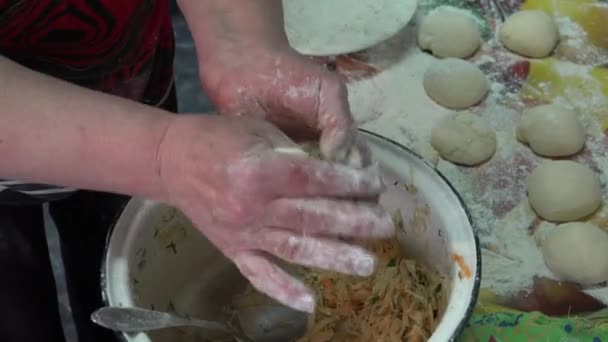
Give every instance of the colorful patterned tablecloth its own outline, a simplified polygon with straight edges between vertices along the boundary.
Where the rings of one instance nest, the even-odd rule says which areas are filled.
[[[600,1],[586,0],[496,0],[488,4],[494,8],[492,15],[495,20],[488,21],[492,27],[503,18],[516,11],[524,9],[539,9],[556,16],[569,19],[581,27],[585,33],[577,37],[568,37],[562,33],[562,40],[551,58],[513,63],[510,73],[505,74],[506,81],[520,86],[520,96],[530,103],[549,102],[558,97],[564,98],[577,109],[587,111],[606,128],[608,123],[608,69],[605,64],[608,45],[608,4]],[[559,309],[555,314],[541,304],[525,312],[497,304],[491,292],[483,290],[474,314],[462,336],[460,341],[487,341],[491,342],[508,341],[586,341],[593,342],[608,341],[608,310],[604,309],[590,314],[580,314],[576,316],[563,315]],[[597,94],[588,89],[584,79],[575,74],[565,75],[557,71],[555,64],[562,61],[595,66],[590,74],[602,84],[604,97],[597,98]],[[459,1],[462,7],[477,7],[469,1]],[[545,296],[551,299],[551,290]]]
[[[462,342],[485,341],[493,342],[512,341],[563,341],[576,342],[580,341],[597,342],[608,341],[608,327],[605,322],[599,323],[578,318],[550,318],[538,312],[526,313],[508,310],[504,308],[496,307],[493,313],[483,314],[477,313],[471,320],[460,339]]]
[[[523,9],[538,9],[554,15],[569,19],[581,27],[585,33],[577,37],[567,37],[562,32],[562,40],[553,57],[546,59],[527,61],[513,66],[514,73],[509,77],[521,85],[520,96],[532,103],[541,102],[548,102],[558,97],[568,100],[576,109],[587,111],[606,128],[608,123],[608,69],[605,64],[608,51],[608,6],[604,1],[586,0],[549,0],[505,1],[497,0],[492,3],[506,16],[515,11]],[[508,341],[586,341],[593,342],[608,341],[608,310],[604,309],[590,314],[581,313],[575,317],[559,313],[549,316],[540,311],[552,313],[540,305],[530,312],[520,311],[496,304],[491,293],[484,291],[481,295],[474,314],[462,336],[460,341],[487,341],[491,342]],[[598,98],[597,93],[587,89],[587,82],[576,74],[566,75],[557,71],[554,65],[562,61],[595,66],[590,74],[601,83],[604,96]],[[546,296],[551,297],[550,290]]]

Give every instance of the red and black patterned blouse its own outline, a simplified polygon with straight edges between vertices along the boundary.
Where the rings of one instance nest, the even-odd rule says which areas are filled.
[[[32,69],[82,86],[157,106],[165,101],[173,87],[173,73],[172,68],[174,44],[170,13],[168,0],[0,0],[0,54]],[[0,180],[0,202],[6,202],[7,198],[48,200],[69,193],[72,189],[59,189],[42,185]]]

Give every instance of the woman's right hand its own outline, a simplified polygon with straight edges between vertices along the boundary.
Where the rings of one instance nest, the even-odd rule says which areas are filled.
[[[180,209],[207,238],[235,263],[241,272],[256,288],[284,304],[303,311],[312,312],[315,306],[315,296],[303,283],[290,276],[271,261],[271,257],[275,256],[292,263],[366,277],[374,271],[375,256],[360,247],[342,242],[338,237],[372,238],[385,238],[393,235],[394,229],[390,216],[377,204],[377,197],[385,190],[377,167],[357,169],[310,158],[303,154],[281,153],[276,150],[299,150],[298,146],[271,124],[255,119],[192,115],[180,115],[171,124],[159,148],[160,173],[166,189],[166,201]]]

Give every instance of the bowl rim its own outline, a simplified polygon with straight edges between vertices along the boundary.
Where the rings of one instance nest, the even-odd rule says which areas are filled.
[[[474,242],[476,265],[476,270],[473,279],[473,287],[468,307],[466,311],[448,341],[453,342],[461,335],[468,324],[478,300],[480,290],[482,270],[482,259],[480,243],[475,224],[469,209],[460,194],[446,176],[433,166],[424,158],[413,150],[394,140],[369,130],[359,128],[359,131],[390,144],[409,153],[413,156],[420,160],[433,172],[440,177],[443,181],[451,190],[457,199],[467,218]]]
[[[476,260],[476,271],[473,280],[473,287],[468,307],[465,313],[449,339],[448,342],[453,342],[462,334],[470,319],[477,303],[480,290],[482,269],[482,260],[481,249],[479,239],[474,221],[467,206],[462,197],[445,175],[444,175],[435,167],[429,164],[427,160],[409,148],[394,140],[366,129],[358,128],[359,131],[390,144],[414,156],[420,160],[431,170],[443,180],[455,195],[468,220],[474,240]],[[107,292],[107,276],[106,269],[108,260],[107,257],[109,250],[110,244],[114,231],[120,220],[126,208],[135,201],[140,199],[133,197],[124,204],[115,216],[113,221],[108,230],[103,251],[100,273],[100,286],[102,302],[105,306],[109,306],[109,300]],[[122,332],[114,332],[120,341],[129,342],[129,341]]]

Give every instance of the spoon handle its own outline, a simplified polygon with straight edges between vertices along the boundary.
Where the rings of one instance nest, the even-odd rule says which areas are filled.
[[[131,307],[104,307],[94,312],[91,316],[91,320],[95,323],[111,330],[129,333],[135,333],[175,327],[190,326],[194,326],[208,330],[229,333],[227,327],[223,324],[195,319],[191,319],[174,314]]]

